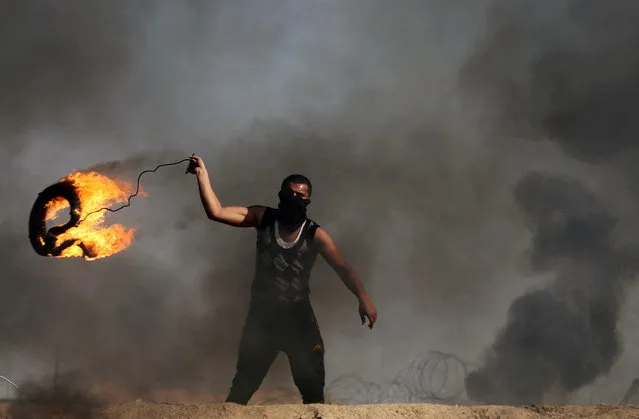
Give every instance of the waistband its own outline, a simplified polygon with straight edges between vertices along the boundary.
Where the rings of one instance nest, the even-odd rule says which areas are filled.
[[[294,302],[288,302],[272,298],[266,296],[252,295],[249,308],[255,310],[274,312],[295,312],[312,310],[310,298],[301,299]]]

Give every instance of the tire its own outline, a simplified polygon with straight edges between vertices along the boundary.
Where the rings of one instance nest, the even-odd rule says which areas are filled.
[[[48,187],[38,194],[37,198],[33,205],[29,219],[29,237],[31,245],[37,254],[43,256],[60,256],[64,250],[78,243],[78,240],[74,239],[66,240],[56,246],[57,237],[73,227],[78,225],[80,221],[81,207],[81,202],[73,183],[68,181],[62,181]],[[70,212],[70,219],[66,224],[59,226],[52,227],[48,232],[46,229],[46,204],[57,198],[62,198],[69,202]],[[80,245],[85,250],[84,246]]]

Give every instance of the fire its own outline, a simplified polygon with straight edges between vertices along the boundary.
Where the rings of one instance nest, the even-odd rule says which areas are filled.
[[[126,203],[129,196],[133,191],[132,185],[128,183],[117,179],[113,179],[93,171],[89,172],[75,171],[60,181],[69,181],[74,184],[82,205],[80,217],[81,221],[78,226],[71,228],[57,237],[57,244],[69,239],[78,240],[77,244],[65,249],[59,257],[83,257],[87,260],[93,260],[113,255],[125,249],[131,245],[136,230],[119,224],[104,226],[105,218],[108,211],[104,210],[89,214],[102,208],[111,208],[117,204]],[[58,199],[50,202],[47,206],[47,221],[54,220],[59,216],[64,217],[68,215],[59,212],[69,208],[69,203],[63,199]],[[80,242],[88,249],[91,256],[84,256]]]

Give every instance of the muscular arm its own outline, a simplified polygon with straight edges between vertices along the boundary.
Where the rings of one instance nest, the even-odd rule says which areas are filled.
[[[247,207],[237,206],[230,206],[226,207],[222,206],[213,189],[207,171],[201,169],[197,174],[197,178],[200,197],[204,209],[209,219],[228,225],[236,227],[258,227],[266,207],[256,205]]]
[[[347,288],[357,297],[360,303],[360,315],[362,319],[362,324],[364,324],[364,317],[368,318],[369,322],[369,327],[372,328],[377,318],[377,312],[375,307],[368,296],[358,275],[354,269],[346,262],[329,234],[321,228],[317,228],[315,235],[315,241],[319,252],[322,256],[338,275]]]
[[[338,275],[347,288],[359,299],[366,296],[365,290],[355,270],[348,264],[340,253],[330,235],[322,228],[318,228],[315,234],[315,241],[319,252],[322,256]]]

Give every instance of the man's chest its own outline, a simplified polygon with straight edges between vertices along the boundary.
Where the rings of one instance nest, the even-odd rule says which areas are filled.
[[[278,244],[272,232],[265,230],[258,235],[256,248],[257,254],[258,264],[264,268],[269,269],[274,269],[281,272],[287,272],[295,274],[299,274],[306,270],[311,269],[315,259],[315,250],[306,238],[302,237],[295,245],[289,248],[284,248]]]

